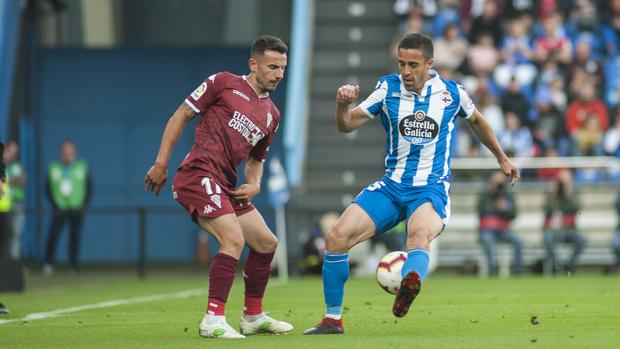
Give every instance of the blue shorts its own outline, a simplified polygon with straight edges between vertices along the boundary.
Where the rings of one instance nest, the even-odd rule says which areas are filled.
[[[397,183],[384,176],[382,179],[371,184],[360,193],[353,201],[361,207],[370,217],[376,225],[376,234],[382,233],[390,229],[403,220],[407,218],[420,206],[425,203],[430,202],[439,216],[443,221],[445,227],[450,215],[450,207],[449,192],[450,184],[447,182],[441,182],[424,186],[415,187],[407,186]]]

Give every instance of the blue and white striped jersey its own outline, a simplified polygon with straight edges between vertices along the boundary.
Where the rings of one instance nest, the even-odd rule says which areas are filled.
[[[433,70],[429,70],[430,78],[423,87],[419,96],[416,92],[407,91],[399,74],[393,74],[380,78],[374,91],[359,107],[371,118],[380,116],[387,135],[385,166],[386,170],[385,176],[396,182],[404,185],[421,186],[449,180],[451,151],[456,130],[456,117],[468,118],[473,114],[475,107],[467,92],[455,82],[443,79]]]

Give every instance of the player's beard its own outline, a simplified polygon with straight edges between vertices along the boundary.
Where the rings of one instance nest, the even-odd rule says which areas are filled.
[[[279,80],[271,80],[265,81],[262,79],[258,79],[257,77],[257,80],[264,91],[269,92],[274,92],[276,89],[279,83]]]

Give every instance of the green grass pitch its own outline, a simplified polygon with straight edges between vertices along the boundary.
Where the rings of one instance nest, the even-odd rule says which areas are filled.
[[[378,287],[374,279],[352,279],[348,282],[345,297],[345,335],[317,336],[303,336],[302,331],[320,320],[323,313],[321,282],[319,278],[294,279],[284,285],[273,284],[267,291],[265,306],[272,316],[292,323],[296,327],[291,334],[278,336],[259,335],[233,341],[203,339],[198,336],[198,324],[206,304],[206,295],[197,295],[185,298],[155,299],[101,308],[81,310],[43,319],[0,324],[0,348],[7,348],[221,348],[468,348],[620,348],[620,278],[589,275],[549,278],[523,277],[503,280],[439,275],[427,280],[406,318],[396,320],[391,314],[392,297]],[[0,293],[0,302],[5,303],[13,313],[0,316],[0,320],[22,319],[26,315],[114,300],[176,292],[207,287],[205,273],[158,273],[143,282],[128,274],[91,273],[77,275],[60,275],[49,278],[30,277],[28,291],[23,294]],[[237,278],[227,306],[227,317],[232,326],[237,327],[242,307],[242,281]]]

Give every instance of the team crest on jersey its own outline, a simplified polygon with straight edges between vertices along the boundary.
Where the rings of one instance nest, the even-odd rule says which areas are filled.
[[[211,201],[219,208],[221,208],[222,207],[221,202],[221,196],[217,194],[215,194],[210,196]]]
[[[267,127],[269,127],[273,120],[272,114],[269,111],[267,114]]]
[[[450,105],[453,101],[453,100],[449,91],[445,90],[443,92],[442,90],[442,95],[441,99],[445,106],[446,106]]]
[[[194,100],[198,100],[206,91],[207,89],[207,84],[208,83],[204,82],[199,86],[198,86],[194,92],[191,95]]]
[[[402,137],[413,144],[422,145],[430,142],[435,139],[439,131],[439,126],[436,121],[429,117],[422,111],[418,111],[411,115],[407,116],[400,121],[399,126],[399,131]]]

